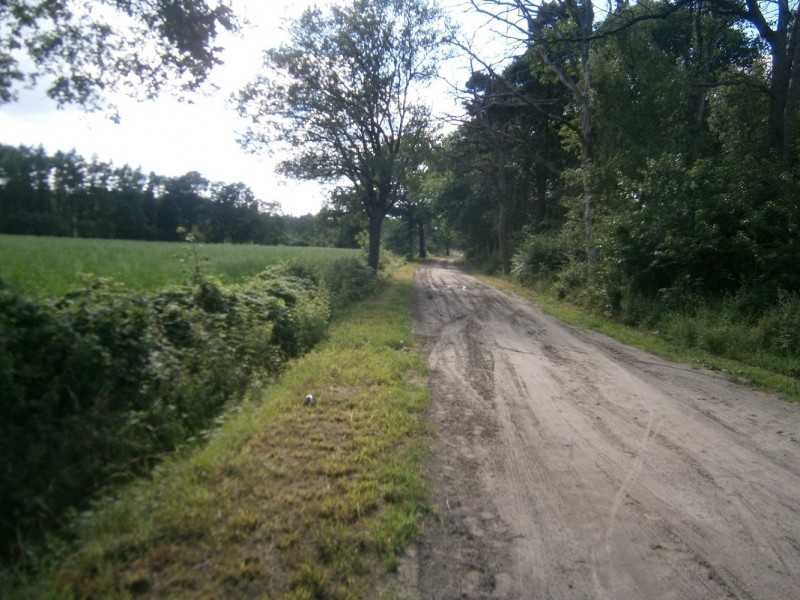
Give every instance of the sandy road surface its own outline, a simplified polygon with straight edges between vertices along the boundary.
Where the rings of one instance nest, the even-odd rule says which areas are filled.
[[[800,598],[800,407],[732,383],[717,374],[669,362],[557,322],[518,298],[507,296],[468,277],[454,262],[438,261],[419,267],[416,283],[416,331],[429,344],[436,450],[428,465],[435,515],[426,524],[423,540],[411,550],[401,569],[399,587],[409,598],[609,598],[760,598],[779,599]]]

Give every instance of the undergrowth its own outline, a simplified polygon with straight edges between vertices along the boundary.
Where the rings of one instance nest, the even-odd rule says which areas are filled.
[[[526,279],[524,286],[508,278],[476,275],[492,285],[535,301],[538,306],[562,320],[603,333],[621,341],[674,360],[690,362],[724,372],[742,381],[749,382],[781,394],[788,400],[800,401],[800,353],[796,350],[800,337],[800,298],[783,293],[778,303],[762,311],[755,317],[744,317],[741,311],[741,299],[731,298],[711,303],[668,307],[665,303],[617,294],[606,289],[589,289],[571,280],[565,288],[566,273],[555,279]]]
[[[142,475],[175,449],[207,438],[224,408],[237,403],[250,387],[269,383],[288,361],[308,351],[325,336],[331,313],[344,311],[349,304],[375,291],[378,281],[374,272],[354,257],[322,267],[291,263],[271,267],[245,282],[226,286],[197,272],[191,284],[149,292],[131,289],[96,279],[56,300],[34,300],[0,284],[0,387],[4,396],[0,409],[0,562],[25,570],[35,565],[42,541],[64,532],[62,525],[71,514],[85,507],[90,499],[135,476]]]
[[[278,381],[265,389],[251,389],[245,401],[226,411],[204,445],[179,452],[156,467],[150,480],[139,480],[98,501],[69,525],[75,541],[50,554],[52,562],[4,597],[72,598],[161,597],[356,598],[370,596],[380,575],[397,567],[399,551],[415,536],[425,502],[420,463],[425,452],[421,434],[425,426],[421,414],[427,403],[425,358],[411,349],[410,312],[412,266],[406,266],[376,295],[343,313],[325,341],[305,356],[291,363]]]

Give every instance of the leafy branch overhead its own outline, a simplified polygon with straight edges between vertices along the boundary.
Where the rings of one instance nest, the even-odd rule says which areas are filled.
[[[121,90],[139,97],[151,98],[174,83],[181,92],[195,90],[205,82],[211,69],[221,63],[220,55],[222,48],[215,44],[221,31],[237,32],[239,24],[227,0],[100,0],[90,3],[67,0],[12,0],[0,4],[0,103],[15,101],[20,88],[43,82],[48,95],[60,105],[77,104],[92,110],[106,106],[105,93]]]

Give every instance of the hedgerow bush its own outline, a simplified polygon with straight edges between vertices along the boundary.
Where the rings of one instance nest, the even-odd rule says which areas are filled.
[[[551,233],[531,234],[527,236],[511,259],[511,273],[519,282],[529,284],[535,281],[543,280],[550,280],[562,266],[568,262],[568,255],[559,236]]]
[[[377,289],[378,279],[374,270],[369,267],[365,262],[354,258],[346,258],[329,265],[324,274],[324,280],[331,294],[331,302],[333,311],[339,311],[362,299],[371,294]]]
[[[771,350],[781,355],[800,356],[800,295],[781,292],[775,305],[768,310],[763,316],[760,323]]]
[[[164,454],[207,430],[228,402],[238,400],[255,380],[273,377],[287,360],[306,352],[324,336],[334,302],[341,304],[373,290],[375,283],[355,260],[330,267],[328,276],[298,265],[274,267],[244,283],[229,287],[199,276],[193,284],[149,293],[127,290],[103,280],[94,281],[55,302],[36,302],[0,284],[0,413],[0,554],[4,560],[21,556],[27,543],[58,527],[72,510],[79,509],[111,484],[145,472]]]

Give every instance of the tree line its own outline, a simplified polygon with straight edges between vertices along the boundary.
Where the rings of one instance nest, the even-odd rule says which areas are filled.
[[[438,181],[431,200],[439,227],[448,229],[471,257],[530,280],[547,280],[567,295],[571,289],[586,290],[603,309],[618,313],[632,298],[650,298],[674,305],[702,298],[744,295],[751,310],[800,289],[800,178],[797,135],[800,55],[798,6],[785,0],[769,3],[717,0],[617,2],[600,8],[587,0],[560,0],[549,2],[473,0],[472,7],[502,24],[509,37],[516,37],[518,52],[499,69],[482,61],[462,90],[467,117],[440,145],[431,175]]]
[[[209,181],[195,170],[174,178],[140,171],[127,165],[119,167],[96,159],[86,160],[74,151],[48,155],[42,147],[16,147],[0,145],[0,233],[17,234],[171,241],[181,240],[190,231],[198,239],[208,243],[239,243],[307,245],[355,247],[355,231],[334,213],[296,217],[282,214],[278,203],[260,201],[245,184]]]

